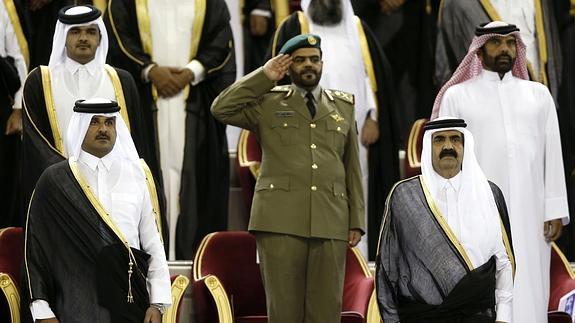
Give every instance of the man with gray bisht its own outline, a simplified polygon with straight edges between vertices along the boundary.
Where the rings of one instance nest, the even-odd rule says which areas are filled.
[[[500,189],[486,178],[479,166],[474,154],[474,141],[463,120],[446,117],[426,123],[421,161],[422,175],[398,182],[388,197],[379,242],[376,271],[376,293],[381,316],[386,323],[400,322],[404,323],[427,322],[456,323],[511,322],[514,261],[511,246],[506,205]]]

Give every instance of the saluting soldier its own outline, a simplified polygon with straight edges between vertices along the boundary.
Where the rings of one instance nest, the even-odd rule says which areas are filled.
[[[236,82],[217,97],[212,106],[212,114],[222,122],[247,129],[256,134],[262,149],[262,163],[253,201],[249,229],[256,237],[260,266],[266,293],[269,322],[340,322],[340,317],[347,245],[356,246],[365,230],[363,196],[358,155],[357,131],[354,116],[354,95],[338,91],[323,89],[318,86],[322,72],[322,55],[319,35],[305,34],[290,39],[281,49],[278,56],[271,59],[263,66]],[[274,87],[275,82],[282,79],[286,74],[290,75],[293,84]]]

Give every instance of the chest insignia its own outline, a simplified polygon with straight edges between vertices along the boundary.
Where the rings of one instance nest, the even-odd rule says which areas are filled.
[[[346,120],[337,113],[333,113],[335,114],[329,115],[336,121],[334,122],[338,122],[338,123],[343,121]]]
[[[275,111],[276,118],[277,117],[293,117],[295,114],[295,112],[293,111]]]

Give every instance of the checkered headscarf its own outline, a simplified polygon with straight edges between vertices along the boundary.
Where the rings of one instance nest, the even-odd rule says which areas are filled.
[[[517,55],[512,71],[513,76],[523,79],[528,80],[529,76],[527,66],[526,47],[520,36],[519,30],[506,34],[496,33],[496,32],[484,34],[474,37],[470,46],[468,52],[449,80],[442,87],[436,97],[434,103],[430,120],[438,118],[440,105],[443,96],[449,87],[463,82],[480,74],[483,69],[482,63],[477,54],[478,50],[490,39],[496,36],[503,36],[514,35],[516,39]],[[507,23],[496,21],[483,26],[487,29],[492,28],[496,29],[499,27],[508,25]]]

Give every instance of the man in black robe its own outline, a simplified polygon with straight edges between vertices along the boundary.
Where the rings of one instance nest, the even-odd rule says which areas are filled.
[[[348,17],[346,9],[351,5],[348,0],[308,0],[302,2],[303,11],[295,12],[280,24],[274,36],[271,49],[270,57],[275,57],[283,44],[296,35],[313,32],[321,36],[324,41],[324,47],[329,33],[333,33],[329,27],[345,24],[352,25],[357,31],[357,39],[349,38],[349,43],[359,42],[362,61],[356,63],[365,69],[365,74],[369,77],[370,90],[365,89],[375,102],[375,111],[371,111],[369,116],[359,115],[361,110],[365,110],[368,106],[360,106],[359,93],[353,93],[356,97],[356,118],[362,146],[367,149],[367,157],[363,157],[360,150],[360,162],[367,166],[361,168],[367,178],[367,186],[364,190],[367,198],[367,246],[368,254],[363,254],[373,260],[376,252],[377,238],[384,206],[381,196],[386,196],[392,186],[399,178],[399,171],[398,150],[402,141],[401,137],[406,132],[401,125],[403,116],[396,105],[396,98],[394,94],[391,67],[386,59],[369,27],[362,21],[353,17]],[[330,67],[324,64],[324,76],[321,83],[327,88],[334,88],[352,92],[349,88],[352,76],[344,77],[335,85],[325,83],[334,72]],[[324,63],[330,56],[339,55],[350,55],[345,51],[335,52],[324,48]],[[377,136],[364,136],[366,127],[361,126],[367,124],[375,125]],[[360,248],[365,252],[365,247],[360,244]],[[280,84],[287,84],[287,78]],[[352,19],[351,23],[345,19]]]
[[[23,206],[25,211],[35,185],[42,172],[50,165],[65,159],[67,155],[65,148],[65,132],[75,100],[96,97],[105,97],[119,102],[122,116],[128,125],[139,153],[150,166],[155,178],[160,178],[157,163],[155,142],[147,125],[152,114],[141,107],[137,90],[133,79],[129,73],[105,64],[108,46],[107,33],[99,10],[91,6],[76,6],[61,9],[53,42],[53,50],[49,65],[36,68],[29,74],[24,87],[23,104],[23,167],[25,171],[22,175]],[[79,14],[66,13],[75,9]],[[160,202],[162,195],[159,189]]]
[[[242,9],[243,19],[244,59],[244,73],[246,74],[263,65],[268,47],[275,30],[275,20],[272,14],[271,0],[246,0]]]
[[[474,154],[474,141],[463,120],[445,117],[426,123],[423,141],[422,164],[422,175],[398,182],[387,199],[380,237],[376,269],[376,290],[379,309],[385,323],[422,323],[464,323],[511,322],[514,261],[509,232],[509,222],[503,194],[495,184],[488,181],[479,166]]]
[[[137,8],[134,1],[122,0],[111,0],[106,15],[106,22],[114,35],[111,60],[116,65],[128,70],[137,81],[143,107],[154,112],[156,122],[148,128],[157,130],[160,150],[160,160],[168,206],[168,216],[170,228],[170,242],[170,258],[191,259],[203,236],[210,232],[227,230],[229,179],[228,148],[224,125],[214,119],[209,110],[213,100],[220,92],[234,81],[236,75],[230,16],[224,0],[188,0],[169,3],[151,2]]]
[[[116,102],[102,98],[76,102],[67,135],[67,147],[71,159],[51,165],[42,175],[32,198],[26,223],[25,268],[26,292],[22,293],[25,300],[31,301],[30,310],[36,322],[92,322],[96,323],[127,322],[161,323],[162,311],[172,303],[169,272],[154,212],[153,191],[148,183],[148,175],[139,157],[126,125],[118,112],[120,108]]]
[[[2,47],[0,47],[0,182],[4,184],[0,189],[0,194],[3,202],[0,206],[0,227],[21,226],[19,194],[20,148],[20,137],[22,129],[22,112],[21,108],[22,88],[27,72],[25,53],[26,42],[21,30],[19,18],[12,1],[10,0],[0,3],[0,36]]]

